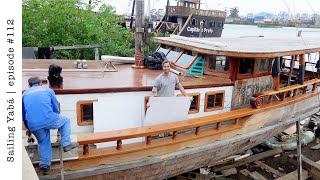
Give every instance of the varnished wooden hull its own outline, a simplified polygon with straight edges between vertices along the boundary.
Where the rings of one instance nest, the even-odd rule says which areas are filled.
[[[299,101],[288,105],[254,114],[247,119],[245,125],[240,129],[235,130],[216,135],[182,143],[169,145],[164,147],[126,154],[118,155],[114,157],[107,157],[96,159],[66,162],[65,165],[66,170],[73,170],[66,172],[65,177],[67,179],[158,179],[162,179],[170,177],[208,165],[227,157],[241,152],[263,142],[267,139],[278,134],[289,127],[297,121],[306,118],[319,111],[319,95],[314,95]],[[44,176],[40,179],[51,179],[60,178],[58,172],[56,175]],[[180,149],[182,146],[190,148]]]

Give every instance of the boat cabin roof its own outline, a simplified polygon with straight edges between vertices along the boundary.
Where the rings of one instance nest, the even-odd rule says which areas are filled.
[[[116,72],[104,72],[105,62],[101,61],[91,60],[87,61],[88,65],[88,69],[78,69],[74,68],[74,60],[34,60],[36,59],[28,60],[24,59],[22,62],[22,86],[23,90],[28,89],[28,79],[33,76],[38,76],[43,79],[47,79],[49,65],[54,64],[58,65],[62,67],[63,87],[57,88],[53,88],[57,94],[75,94],[94,93],[117,92],[147,91],[151,91],[153,85],[156,77],[163,71],[159,70],[139,69],[133,69],[131,64],[119,65],[115,65],[118,71]],[[197,78],[190,76],[179,76],[179,79],[182,85],[186,88],[205,88],[210,87],[231,86],[235,84],[230,79],[217,77],[207,76]]]
[[[253,37],[225,38],[194,38],[178,36],[172,36],[170,37],[157,37],[156,41],[162,44],[194,51],[205,54],[211,54],[228,56],[232,57],[251,58],[272,58],[280,56],[289,56],[309,53],[320,52],[320,38],[303,38],[299,37],[291,38],[277,38],[257,37]]]

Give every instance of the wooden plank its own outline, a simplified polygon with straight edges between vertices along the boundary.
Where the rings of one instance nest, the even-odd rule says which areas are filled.
[[[286,173],[282,173],[275,169],[267,165],[260,161],[255,161],[257,162],[253,162],[260,167],[262,169],[272,173],[278,176],[279,177],[286,175],[284,174]]]
[[[23,145],[22,150],[22,179],[29,180],[37,180],[39,179],[34,168],[28,155],[26,150]]]
[[[285,174],[287,175],[274,179],[277,180],[294,180],[298,179],[298,172],[297,170],[292,172],[288,174]],[[302,170],[302,180],[304,180],[308,178],[309,176],[307,171],[306,170]]]
[[[258,173],[258,172],[255,171],[250,174],[250,175],[253,179],[258,180],[267,180],[265,177]]]
[[[267,180],[266,178],[257,172],[256,171],[252,172],[251,172],[246,169],[242,169],[244,170],[239,171],[238,179],[241,180],[253,179],[254,180]]]
[[[278,148],[261,153],[257,154],[256,154],[244,159],[234,163],[226,165],[221,165],[213,167],[212,166],[213,172],[221,171],[222,170],[229,169],[234,167],[238,167],[252,162],[257,161],[264,158],[268,157],[273,156],[282,152],[282,149]]]
[[[302,161],[303,168],[307,170],[314,179],[320,179],[320,164],[317,163],[303,156],[301,157]]]

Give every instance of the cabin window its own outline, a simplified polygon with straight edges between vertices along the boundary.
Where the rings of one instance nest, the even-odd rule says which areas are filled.
[[[98,100],[85,100],[83,101],[78,101],[77,104],[77,124],[80,126],[93,125],[93,102],[95,102]]]
[[[180,53],[182,50],[179,48],[173,48],[166,56],[167,60],[173,62],[179,57]]]
[[[195,58],[196,56],[196,52],[189,51],[185,51],[180,57],[177,61],[176,64],[184,68],[188,68],[191,64]]]
[[[161,52],[162,52],[166,55],[168,52],[170,50],[165,48],[159,47],[160,48],[156,51]]]
[[[219,20],[218,27],[223,27],[223,23],[220,21]]]
[[[205,102],[204,111],[207,112],[208,112],[221,109],[224,107],[224,103],[225,91],[214,91],[212,92],[206,92],[205,97]]]
[[[209,57],[209,69],[216,70],[228,71],[229,69],[229,63],[230,59],[225,56],[216,56],[214,55]]]
[[[272,62],[268,59],[256,59],[256,60],[258,71],[258,72],[262,73],[260,72],[268,72],[271,67],[271,63],[269,62]]]
[[[197,25],[197,21],[194,17],[191,22],[191,25]]]
[[[239,58],[240,63],[239,70],[239,74],[252,74],[254,70],[254,59],[244,58],[240,59]]]
[[[215,27],[216,25],[215,26],[215,21],[211,21],[210,23],[210,27]]]
[[[193,101],[191,102],[189,110],[189,114],[198,113],[200,108],[200,93],[187,93],[188,96],[193,97]],[[179,96],[184,96],[183,94],[179,94],[176,96],[181,97]]]
[[[205,27],[206,25],[206,21],[204,20],[202,20],[202,26]]]

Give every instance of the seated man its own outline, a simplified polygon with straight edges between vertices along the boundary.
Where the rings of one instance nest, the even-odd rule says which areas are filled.
[[[70,124],[70,120],[66,117],[59,114],[58,102],[55,95],[54,91],[52,89],[41,86],[43,81],[38,77],[30,77],[28,81],[30,88],[25,91],[22,96],[22,116],[24,124],[27,129],[27,135],[33,133],[36,138],[38,142],[38,151],[40,159],[40,163],[39,166],[42,170],[44,175],[48,174],[50,169],[52,152],[50,138],[50,129],[56,129],[60,128],[61,138],[61,143],[65,152],[66,152],[78,146],[78,143],[71,143],[70,132],[71,134]]]

